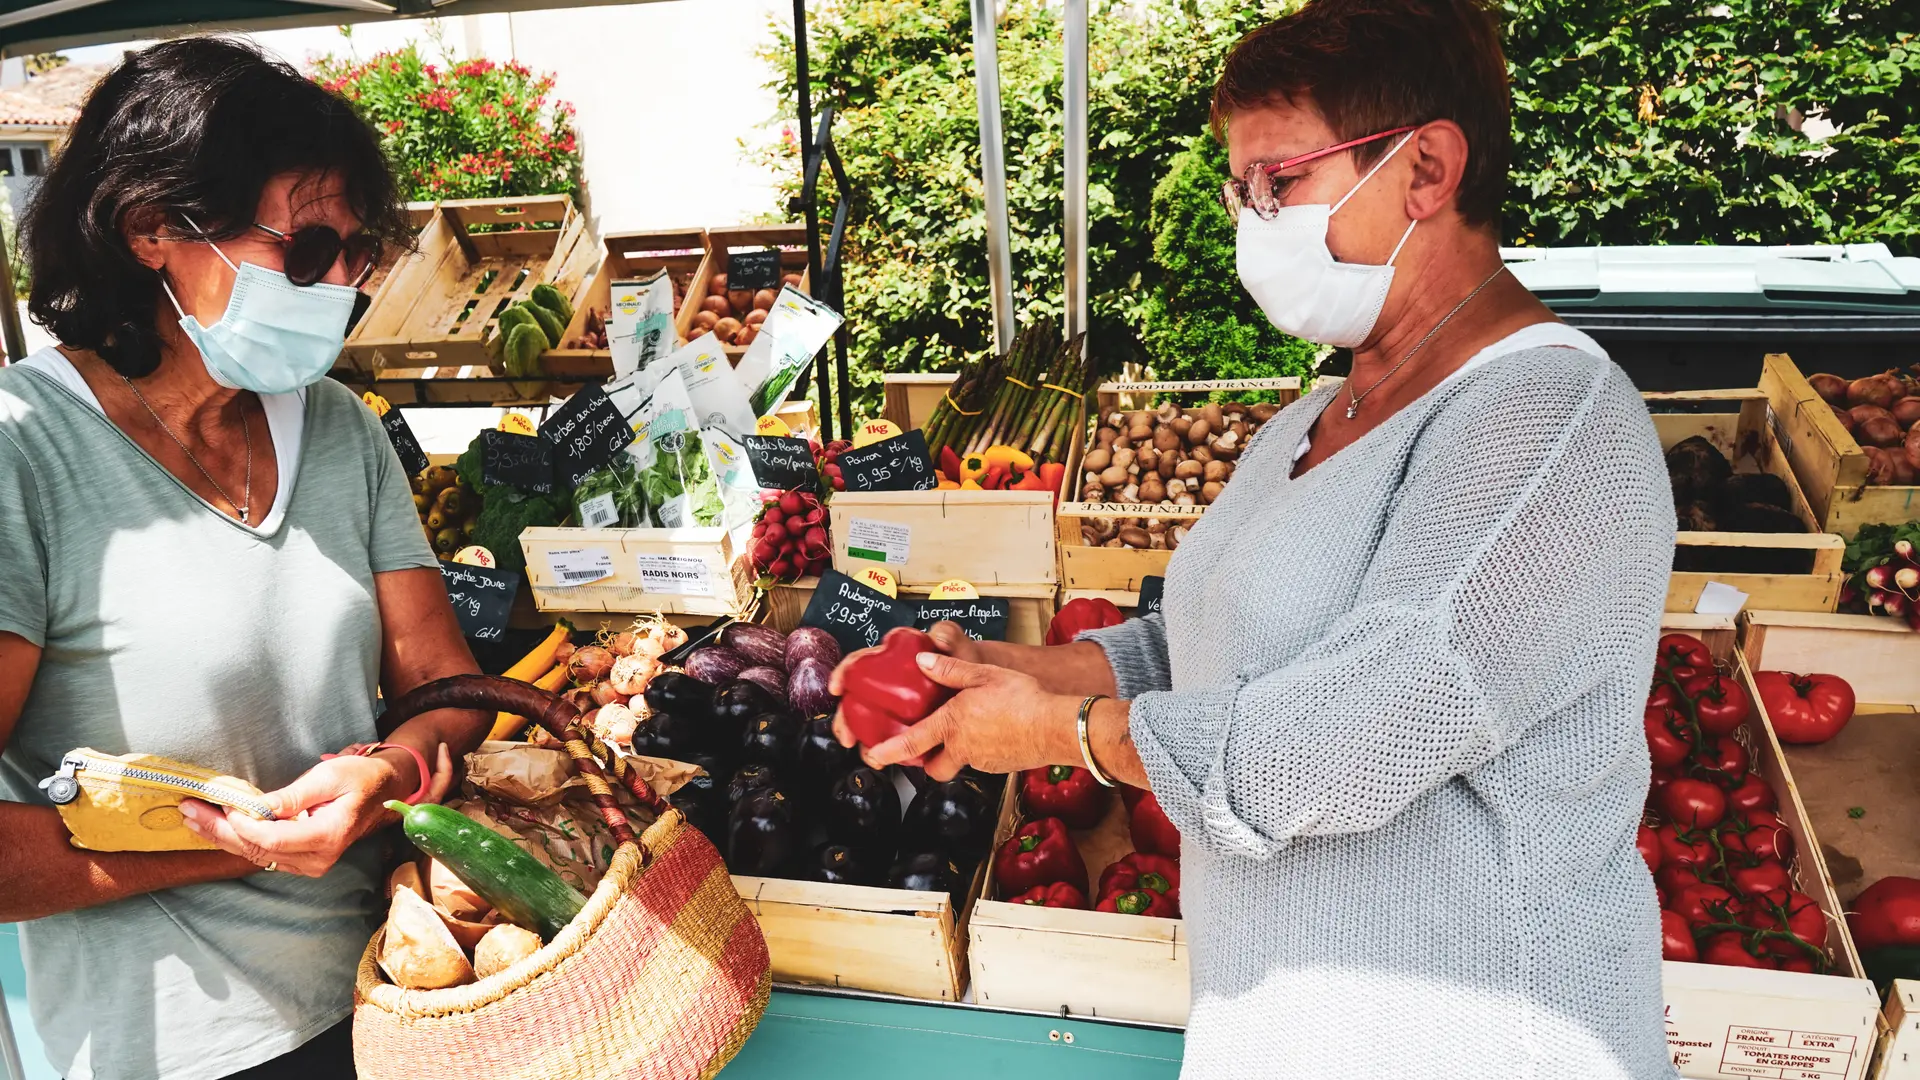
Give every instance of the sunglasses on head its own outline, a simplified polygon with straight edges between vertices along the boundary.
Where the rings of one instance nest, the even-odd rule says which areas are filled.
[[[295,286],[310,286],[325,278],[337,262],[343,261],[353,288],[359,288],[370,278],[382,252],[380,239],[367,233],[356,233],[344,238],[333,227],[322,225],[304,226],[289,233],[255,222],[252,227],[278,240],[284,247],[284,273]]]
[[[1403,126],[1333,145],[1274,163],[1249,165],[1244,179],[1226,181],[1221,192],[1221,204],[1232,219],[1237,220],[1242,210],[1251,208],[1262,220],[1271,220],[1281,208],[1285,192],[1297,178],[1281,177],[1280,173],[1291,168],[1366,144],[1416,130],[1416,126]]]

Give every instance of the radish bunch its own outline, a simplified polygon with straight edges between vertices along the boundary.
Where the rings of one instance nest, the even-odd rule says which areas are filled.
[[[808,574],[817,574],[828,565],[829,547],[826,512],[816,495],[798,490],[791,490],[769,497],[752,531],[751,558],[757,572],[776,581],[791,581]]]
[[[846,486],[838,460],[841,454],[852,447],[849,440],[835,440],[822,447],[818,443],[814,443],[814,455],[817,463],[827,481],[835,491],[845,490]]]
[[[1891,556],[1884,561],[1865,570],[1860,579],[1868,613],[1903,617],[1915,630],[1920,630],[1920,552],[1911,540],[1901,539],[1893,543]]]

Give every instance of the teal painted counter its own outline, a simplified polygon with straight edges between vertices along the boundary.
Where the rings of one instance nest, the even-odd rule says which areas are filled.
[[[1183,1039],[1179,1033],[1167,1030],[916,1003],[865,996],[778,990],[752,1038],[724,1075],[730,1080],[895,1080],[906,1074],[918,1080],[973,1080],[1001,1076],[1045,1076],[1052,1080],[1170,1080],[1178,1075]],[[57,1080],[31,1028],[24,995],[24,979],[14,926],[0,925],[0,978],[28,1080]]]

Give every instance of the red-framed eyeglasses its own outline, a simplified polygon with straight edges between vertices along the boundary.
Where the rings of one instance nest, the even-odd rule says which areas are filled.
[[[1270,220],[1278,213],[1285,188],[1296,178],[1280,177],[1281,172],[1352,148],[1417,130],[1418,125],[1408,125],[1343,142],[1274,163],[1249,165],[1244,178],[1225,181],[1220,200],[1231,218],[1237,220],[1242,210],[1250,208],[1263,220]]]

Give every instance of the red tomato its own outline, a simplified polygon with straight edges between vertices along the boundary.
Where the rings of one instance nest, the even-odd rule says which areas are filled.
[[[1731,870],[1729,876],[1732,887],[1741,894],[1751,896],[1763,894],[1776,890],[1786,890],[1791,888],[1791,881],[1784,866],[1777,861],[1765,860],[1754,865],[1737,867]]]
[[[1693,749],[1693,743],[1689,737],[1680,733],[1683,729],[1677,722],[1679,715],[1667,707],[1649,705],[1644,712],[1644,724],[1652,765],[1657,769],[1678,767]]]
[[[1813,973],[1815,969],[1811,958],[1802,953],[1800,955],[1781,957],[1778,961],[1779,970],[1807,973]]]
[[[1750,865],[1757,861],[1772,860],[1784,863],[1790,859],[1793,851],[1793,838],[1778,817],[1767,811],[1757,811],[1739,815],[1722,825],[1719,836],[1722,847],[1741,865]]]
[[[1670,671],[1678,678],[1684,679],[1695,673],[1713,670],[1712,653],[1701,639],[1681,633],[1670,633],[1662,636],[1657,643],[1657,665],[1660,669]]]
[[[1648,866],[1650,873],[1657,873],[1660,868],[1662,853],[1658,838],[1653,829],[1643,824],[1637,828],[1636,847]]]
[[[1770,786],[1756,774],[1750,772],[1739,784],[1727,792],[1727,801],[1730,812],[1741,813],[1756,811],[1771,811],[1777,807],[1777,799]]]
[[[1690,887],[1703,882],[1704,866],[1689,864],[1664,864],[1656,875],[1656,887],[1664,894],[1662,907],[1672,907],[1672,901]]]
[[[1683,832],[1670,822],[1655,829],[1661,849],[1662,867],[1681,865],[1706,865],[1714,862],[1717,854],[1710,837],[1704,833]]]
[[[1849,684],[1837,676],[1821,674],[1803,676],[1785,672],[1763,671],[1755,674],[1754,680],[1763,705],[1777,735],[1782,742],[1792,744],[1818,744],[1834,737],[1852,717],[1856,705],[1854,692]]]
[[[1737,729],[1749,719],[1752,713],[1751,702],[1744,688],[1735,679],[1707,672],[1702,672],[1682,681],[1682,689],[1693,699],[1696,717],[1702,730],[1711,735],[1725,735]]]
[[[1825,913],[1811,897],[1799,892],[1788,890],[1785,906],[1787,917],[1787,928],[1803,941],[1817,948],[1825,948],[1828,936],[1828,927]]]
[[[1759,968],[1772,968],[1773,964],[1749,951],[1743,943],[1741,934],[1733,931],[1725,931],[1709,937],[1703,945],[1700,955],[1702,962],[1727,966]]]
[[[1730,736],[1705,739],[1694,756],[1693,776],[1712,780],[1725,789],[1736,787],[1749,775],[1750,760],[1746,748]]]
[[[1863,950],[1895,946],[1920,946],[1920,879],[1894,876],[1882,878],[1861,892],[1854,900],[1848,918],[1856,944]]]
[[[1658,813],[1660,808],[1659,798],[1666,787],[1682,776],[1675,769],[1655,769],[1651,772],[1648,798],[1645,803],[1648,809]]]
[[[1691,927],[1737,922],[1745,907],[1740,898],[1722,886],[1702,882],[1682,890],[1672,900],[1668,909],[1680,914]]]
[[[1713,783],[1695,779],[1676,779],[1661,792],[1661,810],[1679,828],[1685,830],[1705,829],[1717,825],[1725,816],[1727,807],[1724,792]]]
[[[1699,958],[1698,949],[1687,921],[1677,912],[1666,910],[1661,912],[1662,936],[1662,956],[1664,960],[1687,962],[1697,962]]]
[[[1674,686],[1669,682],[1662,681],[1656,684],[1649,693],[1647,701],[1647,707],[1678,707],[1680,695]]]

